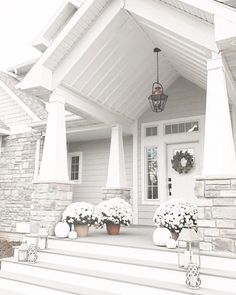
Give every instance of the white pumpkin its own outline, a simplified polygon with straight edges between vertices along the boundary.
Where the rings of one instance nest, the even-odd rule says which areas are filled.
[[[55,227],[55,233],[56,237],[61,238],[67,238],[70,231],[70,227],[69,227],[68,223],[64,222],[58,222]]]
[[[164,228],[157,228],[153,233],[153,243],[158,246],[166,246],[166,242],[171,238],[171,233],[168,229]]]
[[[177,242],[173,239],[171,238],[167,240],[166,243],[166,247],[170,249],[175,249],[177,245]]]

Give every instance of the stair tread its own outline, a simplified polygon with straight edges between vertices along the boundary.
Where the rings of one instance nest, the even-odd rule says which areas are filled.
[[[118,295],[117,293],[111,292],[102,291],[90,288],[81,287],[81,286],[74,285],[63,283],[56,281],[48,280],[31,276],[30,276],[23,274],[14,273],[2,271],[0,273],[0,278],[26,283],[26,284],[35,285],[40,287],[44,287],[48,289],[51,289],[65,292],[69,294],[82,295]]]
[[[23,293],[19,293],[19,292],[12,291],[5,289],[0,289],[0,294],[3,295],[25,295]]]
[[[151,260],[146,260],[138,258],[139,259],[133,258],[119,257],[109,255],[105,255],[90,253],[80,252],[76,252],[63,250],[51,249],[47,249],[49,250],[44,250],[41,252],[50,253],[54,253],[59,255],[63,255],[77,257],[107,261],[137,265],[145,266],[150,267],[156,267],[165,269],[181,271],[185,272],[185,269],[181,268],[174,264],[169,263],[165,263]],[[206,268],[205,267],[200,269],[201,273],[202,274],[227,278],[232,278],[236,279],[236,272],[234,271],[222,270],[218,269]]]
[[[97,277],[95,278],[106,279],[126,283],[132,284],[165,290],[182,292],[183,294],[200,295],[232,295],[233,293],[219,291],[217,290],[202,288],[200,290],[191,290],[187,288],[184,284],[180,284],[168,282],[161,281],[134,276],[130,275],[126,275],[101,271],[94,270],[83,268],[69,266],[63,265],[44,262],[39,262],[36,264],[20,263],[26,266],[40,267],[42,268],[78,274],[88,276]],[[19,263],[10,258],[3,260],[14,263]]]

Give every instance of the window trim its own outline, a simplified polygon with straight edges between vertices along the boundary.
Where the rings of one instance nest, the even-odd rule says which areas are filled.
[[[83,157],[83,153],[81,152],[70,152],[72,153],[68,153],[68,172],[70,181],[76,184],[81,184],[82,182],[82,173]],[[76,157],[74,156],[79,156],[79,179],[77,180],[71,180],[71,169],[72,161],[72,157]]]

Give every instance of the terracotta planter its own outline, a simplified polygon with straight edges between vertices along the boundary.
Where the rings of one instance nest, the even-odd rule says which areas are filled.
[[[171,232],[172,239],[177,240],[179,236],[179,233],[173,232]]]
[[[85,225],[75,225],[74,229],[77,233],[78,237],[86,237],[88,235],[89,227],[86,223]]]
[[[118,235],[120,231],[120,224],[107,223],[106,225],[107,233],[110,235]]]

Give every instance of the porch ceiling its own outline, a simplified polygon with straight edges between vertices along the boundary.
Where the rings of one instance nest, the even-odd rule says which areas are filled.
[[[95,102],[133,119],[139,116],[147,106],[147,98],[151,90],[151,86],[155,79],[156,75],[156,58],[153,52],[154,46],[158,45],[158,41],[155,45],[130,16],[122,11],[120,16],[119,25],[113,31],[108,34],[104,33],[89,49],[83,56],[74,66],[62,82],[65,86]],[[160,62],[160,77],[165,89],[177,78],[178,74],[163,55],[161,55]]]

